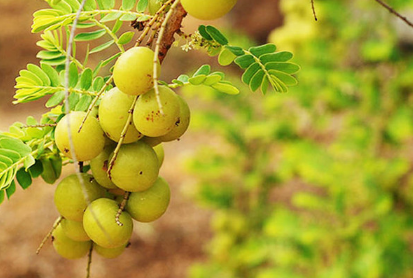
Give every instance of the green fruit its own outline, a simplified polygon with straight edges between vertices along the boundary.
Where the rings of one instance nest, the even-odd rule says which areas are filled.
[[[119,89],[115,87],[106,93],[102,98],[99,107],[99,121],[101,126],[107,137],[114,141],[118,142],[120,140],[121,134],[127,122],[129,115],[129,111],[133,102],[134,97],[123,93]],[[130,124],[124,138],[123,143],[129,143],[134,142],[141,138],[143,135],[136,129],[131,120]]]
[[[140,141],[147,143],[149,146],[154,147],[158,145],[163,142],[158,138],[160,137],[152,137],[144,136]]]
[[[196,18],[203,20],[211,20],[219,18],[223,16],[229,12],[233,7],[236,4],[237,0],[207,0],[209,1],[201,0],[181,0],[181,4],[188,13],[190,15]]]
[[[93,249],[101,256],[105,258],[115,258],[122,254],[124,251],[127,245],[128,244],[115,248],[106,248],[94,243],[93,245]]]
[[[53,232],[52,237],[53,246],[57,253],[63,257],[69,259],[76,259],[84,257],[89,251],[91,247],[92,243],[91,241],[75,241],[66,236],[63,230],[62,225],[59,224]]]
[[[87,161],[97,156],[102,151],[105,144],[105,139],[103,131],[97,119],[93,117],[89,116],[85,122],[79,134],[79,128],[87,113],[78,111],[76,112],[72,112],[63,117],[56,126],[55,133],[55,141],[58,148],[66,157],[73,158],[72,155],[71,145],[69,139],[68,123],[69,123],[72,142],[73,142],[74,152],[78,161]]]
[[[158,178],[152,187],[151,187],[145,191],[131,193],[125,208],[130,214],[132,218],[138,221],[143,222],[151,222],[157,219],[163,215],[167,208],[169,204],[170,198],[170,189],[168,184],[162,177],[158,177]]]
[[[90,239],[88,235],[86,233],[83,227],[83,223],[82,222],[74,221],[66,219],[62,219],[61,224],[63,230],[66,236],[73,240],[78,241],[89,241]]]
[[[116,248],[127,244],[132,234],[133,228],[133,222],[131,217],[128,212],[123,211],[118,219],[123,225],[121,226],[116,223],[116,215],[119,209],[118,204],[116,201],[105,198],[101,198],[92,202],[87,208],[84,214],[83,223],[84,228],[89,237],[97,244],[106,248]]]
[[[110,160],[109,159],[110,156],[115,148],[114,146],[106,146],[100,154],[96,157],[90,161],[90,165],[93,176],[100,185],[108,189],[116,189],[117,187],[109,178],[107,172]]]
[[[164,135],[173,129],[179,116],[179,99],[173,90],[165,86],[159,86],[159,95],[162,105],[163,115],[161,112],[154,89],[139,97],[135,106],[133,116],[133,121],[137,129],[144,135],[152,137],[156,137]]]
[[[148,4],[148,8],[149,12],[151,15],[155,15],[156,13],[162,6],[166,1],[167,0],[149,0]],[[169,6],[165,11],[166,13],[169,9]]]
[[[122,145],[120,149],[111,172],[111,177],[114,184],[118,187],[126,191],[134,192],[146,190],[155,182],[159,173],[159,164],[157,156],[154,150],[150,146],[142,142],[138,141],[132,144]]]
[[[157,156],[159,164],[159,169],[162,165],[164,160],[164,149],[162,144],[159,144],[154,147],[153,148]]]
[[[178,119],[175,124],[172,130],[170,131],[166,134],[162,136],[161,136],[157,138],[163,142],[167,142],[172,141],[178,139],[185,133],[188,128],[190,121],[190,110],[188,105],[184,99],[181,96],[177,95],[179,100],[180,107],[180,111]]]
[[[65,218],[75,221],[82,221],[84,211],[89,203],[103,196],[104,192],[103,188],[99,185],[91,175],[83,173],[81,173],[81,182],[78,178],[78,174],[73,174],[63,179],[58,185],[55,191],[54,200],[55,205],[60,214]]]
[[[124,93],[130,95],[140,95],[145,93],[153,87],[153,78],[154,56],[154,52],[150,48],[144,47],[133,47],[122,54],[115,63],[113,74],[114,81],[117,87]],[[158,61],[158,77],[160,73],[160,66]]]

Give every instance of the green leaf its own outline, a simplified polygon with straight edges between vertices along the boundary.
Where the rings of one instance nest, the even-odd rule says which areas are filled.
[[[137,15],[133,14],[126,14],[122,15],[119,19],[121,21],[135,21],[133,20],[137,19]]]
[[[255,62],[255,60],[253,56],[248,54],[247,55],[243,55],[236,58],[234,61],[241,69],[245,69],[249,67],[249,66]]]
[[[219,30],[214,27],[209,25],[210,26],[206,26],[206,31],[212,38],[214,40],[220,44],[222,45],[226,45],[228,44],[228,40],[226,38]]]
[[[50,86],[51,82],[47,74],[39,67],[33,64],[28,64],[27,67],[28,70],[33,73],[42,80],[42,85]]]
[[[260,67],[259,63],[252,63],[244,73],[242,76],[242,80],[244,83],[249,85],[250,84],[251,80],[256,73],[261,69],[261,65]]]
[[[296,79],[290,75],[279,71],[273,70],[269,70],[269,73],[274,76],[275,76],[282,82],[286,85],[289,86],[293,86],[298,84],[296,83],[298,83]]]
[[[106,34],[106,30],[102,29],[96,31],[84,33],[80,33],[76,35],[74,40],[77,41],[89,41],[97,39],[101,37]]]
[[[65,63],[66,59],[66,57],[64,56],[60,56],[62,57],[51,59],[43,59],[42,62],[43,64],[47,64],[51,66],[55,66],[62,65]]]
[[[220,53],[218,59],[218,61],[221,66],[226,66],[231,64],[237,56],[230,50],[226,48],[223,48]]]
[[[31,152],[32,151],[30,147],[23,143],[21,140],[7,136],[2,135],[1,137],[0,135],[0,148],[8,149],[13,150],[17,152],[23,157],[29,155]]]
[[[210,74],[211,70],[211,69],[210,65],[206,64],[207,65],[202,65],[193,75],[193,77],[195,77],[199,75],[206,75]]]
[[[50,99],[46,102],[45,106],[48,108],[53,107],[58,105],[64,100],[65,96],[65,92],[63,91],[59,91],[55,93],[49,98]]]
[[[290,74],[294,74],[298,72],[300,69],[300,68],[297,64],[285,62],[270,62],[264,65],[267,70],[275,70]]]
[[[79,102],[79,98],[80,98],[78,94],[74,93],[70,93],[69,98],[68,96],[69,109],[71,110],[75,110],[75,108],[78,102]]]
[[[141,13],[145,12],[145,11],[148,6],[148,0],[139,0],[137,7],[137,12],[141,12]]]
[[[198,30],[200,34],[204,39],[209,40],[213,40],[213,39],[208,33],[206,29],[206,26],[204,25],[200,25],[198,28]]]
[[[268,63],[269,62],[286,62],[292,58],[293,56],[294,55],[290,52],[286,51],[281,51],[283,52],[278,52],[269,54],[265,54],[261,56],[260,57],[261,62],[264,64]]]
[[[87,111],[88,107],[89,107],[92,101],[92,97],[89,95],[82,95],[79,100],[74,110],[75,111]]]
[[[131,31],[127,32],[126,32],[122,34],[119,38],[118,43],[122,45],[129,43],[132,39],[135,33]]]
[[[105,82],[103,78],[104,77],[99,76],[98,77],[94,79],[92,87],[95,92],[99,92],[102,88],[104,86]]]
[[[198,75],[194,77],[193,77],[188,80],[190,84],[195,85],[199,85],[203,83],[206,79],[207,76],[205,75]]]
[[[212,89],[213,88],[220,92],[228,94],[233,95],[239,94],[239,90],[234,86],[230,84],[222,83],[219,83],[212,85]]]
[[[80,7],[80,3],[78,1],[74,0],[64,0],[65,2],[71,6],[72,10],[72,12],[77,12],[77,11]]]
[[[15,183],[13,180],[10,185],[6,190],[6,194],[8,199],[10,199],[13,194],[15,193],[16,189]]]
[[[77,67],[75,63],[73,62],[72,62],[69,67],[69,87],[74,88],[76,87],[78,81],[79,75]]]
[[[241,47],[233,46],[226,45],[225,48],[231,51],[234,55],[239,56],[244,55],[245,52]]]
[[[189,82],[189,76],[187,75],[183,75],[185,74],[181,75],[177,78],[177,80],[182,82],[185,83]]]
[[[32,177],[35,178],[39,177],[43,171],[43,167],[41,162],[40,160],[36,160],[34,164],[29,168],[28,169],[29,172]]]
[[[122,21],[118,20],[117,20],[114,25],[112,29],[112,32],[116,34],[120,29],[122,27],[123,23]]]
[[[93,79],[93,73],[91,69],[90,68],[86,68],[82,73],[81,75],[80,82],[80,88],[84,90],[88,90],[91,87]]]
[[[0,155],[5,156],[12,160],[12,163],[15,163],[19,161],[21,157],[21,155],[17,152],[13,150],[7,149],[0,149]]]
[[[96,0],[101,10],[110,10],[114,8],[115,6],[115,0]]]
[[[114,42],[114,40],[110,40],[112,41],[109,41],[97,47],[93,48],[90,52],[90,54],[96,53],[104,50],[110,47]]]
[[[85,1],[84,10],[87,11],[93,11],[97,9],[96,1],[94,0],[87,0]]]
[[[122,3],[122,9],[128,11],[132,9],[133,9],[134,5],[135,7],[136,0],[123,0]]]
[[[122,16],[122,13],[120,12],[116,12],[112,13],[109,13],[100,20],[101,23],[102,21],[102,23],[116,20]]]
[[[249,83],[250,88],[252,92],[254,92],[259,88],[260,88],[263,82],[264,76],[265,78],[265,74],[264,70],[258,70],[251,79],[251,80]]]
[[[32,155],[28,155],[28,157],[27,155],[24,161],[24,167],[26,170],[30,167],[35,164],[35,160],[33,156]]]
[[[56,87],[60,85],[59,77],[57,72],[54,68],[49,65],[42,63],[41,66],[42,70],[46,73],[50,81],[50,85],[54,87]]]
[[[60,51],[54,51],[42,50],[41,52],[40,50],[36,56],[36,57],[40,59],[53,59],[58,58],[64,56]]]
[[[4,200],[4,192],[6,191],[2,190],[0,192],[0,205]]]
[[[139,17],[135,20],[138,22],[142,22],[146,21],[150,19],[150,16],[146,15],[144,15]]]
[[[204,80],[203,84],[207,86],[211,86],[219,82],[223,79],[221,75],[212,73],[211,75],[207,76],[208,77]]]
[[[263,45],[252,47],[248,49],[254,56],[259,57],[265,54],[272,53],[276,51],[276,46],[273,44],[265,44]]]
[[[27,173],[23,167],[19,169],[16,174],[16,178],[18,182],[23,189],[27,189],[32,183],[32,179],[30,174],[28,172]]]

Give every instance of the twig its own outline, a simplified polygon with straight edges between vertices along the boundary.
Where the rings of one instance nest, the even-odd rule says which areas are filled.
[[[115,220],[116,218],[116,222],[119,226],[123,226],[123,222],[122,224],[119,219],[121,214],[125,207],[131,193],[129,192],[125,192],[123,199],[120,205],[119,204],[119,209],[116,215]]]
[[[36,254],[39,254],[40,251],[43,247],[46,242],[52,234],[53,232],[60,223],[62,219],[62,218],[63,217],[59,216],[54,223],[51,230],[49,232],[44,238],[36,251]]]
[[[382,1],[380,0],[374,0],[384,7],[391,13],[392,13],[398,17],[411,27],[413,27],[413,23],[408,20],[408,19],[397,12],[390,6]]]
[[[22,128],[37,128],[50,127],[54,127],[58,124],[54,123],[52,124],[46,124],[30,125],[24,125],[20,127]]]
[[[89,278],[90,276],[90,272],[92,260],[93,243],[92,242],[88,255],[88,261],[86,271],[86,278]]]
[[[315,21],[317,21],[318,20],[315,9],[314,0],[311,0],[311,4],[314,17]]]

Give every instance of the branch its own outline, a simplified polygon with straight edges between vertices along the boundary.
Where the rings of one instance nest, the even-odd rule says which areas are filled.
[[[376,0],[376,2],[377,2],[384,7],[391,13],[392,13],[398,17],[411,27],[413,28],[413,23],[408,20],[408,19],[397,12],[390,6],[385,3],[384,2],[380,0]]]

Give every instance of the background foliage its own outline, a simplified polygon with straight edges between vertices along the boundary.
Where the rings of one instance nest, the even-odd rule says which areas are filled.
[[[303,67],[298,75],[299,85],[290,89],[289,94],[269,93],[263,96],[249,93],[245,86],[238,98],[206,92],[202,94],[186,89],[186,95],[194,94],[208,105],[194,116],[193,127],[203,133],[209,134],[211,144],[201,149],[196,157],[188,162],[188,169],[199,181],[192,195],[198,202],[213,211],[211,225],[214,235],[206,247],[209,257],[207,261],[191,267],[190,277],[278,278],[313,277],[345,278],[412,277],[413,203],[412,147],[413,137],[413,82],[413,46],[394,17],[373,1],[315,1],[319,20],[315,23],[306,1],[286,0],[281,2],[285,17],[284,26],[274,31],[270,40],[280,48],[292,51],[295,55],[293,61]],[[413,6],[405,1],[392,1],[393,7],[402,11]]]

